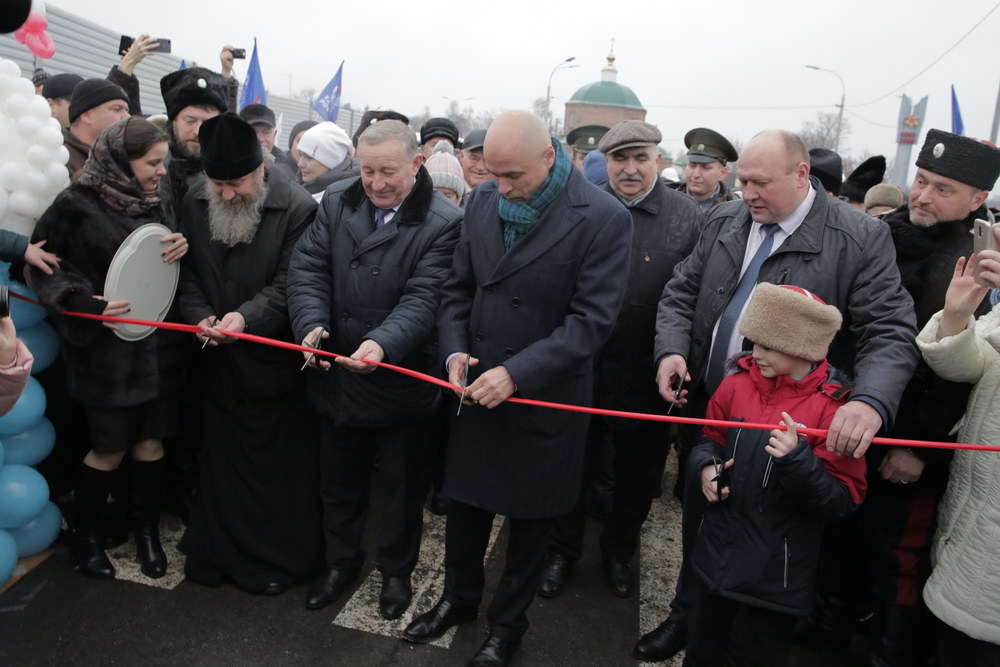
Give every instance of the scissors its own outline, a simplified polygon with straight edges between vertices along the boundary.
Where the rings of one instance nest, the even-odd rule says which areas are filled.
[[[315,344],[309,346],[318,349],[322,342],[322,337],[326,332],[325,328],[321,327],[318,335],[315,340]],[[315,356],[315,352],[311,352],[306,358],[305,362],[300,369],[300,371],[304,371],[312,361]]]
[[[684,379],[683,375],[678,377],[677,383],[675,388],[674,386],[675,400],[680,399],[680,394],[684,384]],[[671,414],[672,410],[676,403],[671,402],[666,414],[669,416]]]
[[[206,334],[205,339],[201,349],[205,349],[208,345],[211,339]],[[214,327],[218,321],[217,317],[213,316],[211,321],[208,327]]]
[[[465,399],[468,388],[468,373],[470,362],[471,354],[467,352],[464,367],[463,380],[465,384],[464,384],[459,405],[455,416],[460,416],[461,409]]]

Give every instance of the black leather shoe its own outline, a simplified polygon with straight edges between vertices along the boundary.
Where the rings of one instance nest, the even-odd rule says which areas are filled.
[[[630,564],[625,561],[614,559],[605,559],[604,564],[605,572],[609,585],[616,596],[624,598],[630,596],[632,591],[632,573]]]
[[[154,526],[140,526],[135,529],[135,538],[137,553],[141,571],[146,576],[152,578],[160,578],[165,575],[167,567],[167,559],[159,540],[158,528]]]
[[[88,535],[75,535],[73,543],[73,551],[79,567],[79,572],[85,576],[96,579],[112,579],[115,575],[115,569],[107,556],[97,535],[90,534]]]
[[[401,577],[391,577],[383,576],[379,605],[380,613],[385,620],[394,620],[400,617],[410,605],[412,598],[411,580],[409,576]]]
[[[403,638],[410,642],[422,644],[427,643],[442,636],[448,629],[457,625],[475,620],[477,615],[477,609],[464,609],[447,600],[442,598],[432,609],[419,616],[411,622],[403,632]]]
[[[308,591],[306,602],[306,608],[313,610],[321,609],[332,603],[349,585],[355,581],[358,575],[357,571],[344,571],[333,569],[327,569],[322,575],[313,582]]]
[[[560,591],[566,582],[571,568],[572,564],[566,556],[557,552],[553,552],[550,556],[543,572],[538,591],[539,595],[546,598],[554,598]]]
[[[669,660],[687,645],[687,628],[668,618],[655,629],[649,633],[641,637],[633,649],[633,656],[638,660],[649,662],[659,662]]]
[[[278,582],[269,582],[260,592],[261,594],[269,596],[276,596],[280,595],[286,591],[288,587],[286,584]]]
[[[438,516],[443,516],[447,514],[448,506],[447,501],[437,493],[433,493],[430,498],[427,504],[427,507],[430,512]]]
[[[511,659],[520,646],[520,641],[514,641],[506,640],[491,633],[471,660],[467,663],[467,667],[504,667],[510,664]]]

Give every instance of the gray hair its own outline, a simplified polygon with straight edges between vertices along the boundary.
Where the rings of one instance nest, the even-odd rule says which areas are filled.
[[[373,144],[378,144],[388,140],[395,140],[400,143],[408,159],[413,159],[420,154],[420,147],[415,133],[409,126],[397,120],[383,120],[371,124],[359,137],[358,143]]]

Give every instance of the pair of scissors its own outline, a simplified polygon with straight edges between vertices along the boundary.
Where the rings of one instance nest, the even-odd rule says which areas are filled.
[[[321,327],[318,335],[315,340],[315,343],[309,346],[318,349],[322,343],[323,336],[326,332],[325,328]],[[300,371],[304,371],[309,365],[315,357],[315,352],[311,352],[306,358],[305,362],[300,369]]]
[[[470,364],[471,354],[467,352],[464,367],[463,380],[465,384],[464,384],[459,405],[455,416],[460,416],[461,409],[465,399],[468,388],[468,373]]]
[[[678,379],[676,386],[674,389],[675,397],[675,401],[680,398],[680,394],[684,384],[684,378],[682,374]],[[676,403],[675,402],[671,402],[666,414],[669,416],[671,414],[672,410]]]
[[[208,327],[214,327],[219,321],[217,317],[213,316],[211,321]],[[206,335],[205,340],[203,344],[201,349],[205,349],[208,345],[210,341],[210,337]]]

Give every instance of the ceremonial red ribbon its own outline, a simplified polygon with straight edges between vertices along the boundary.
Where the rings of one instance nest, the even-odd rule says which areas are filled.
[[[746,428],[758,430],[785,430],[785,424],[780,425],[684,417],[613,410],[513,397],[508,397],[507,402],[602,416],[697,425],[709,425],[730,428]],[[168,322],[160,322],[69,311],[60,314],[106,322],[130,324],[198,334],[201,330],[200,326]],[[872,442],[884,445],[944,449],[957,449],[1000,452],[1000,446],[977,444],[915,440],[880,437],[875,437]],[[270,346],[335,358],[350,358],[349,356],[257,335],[242,332],[220,331],[224,335]],[[462,387],[457,387],[442,379],[407,368],[386,363],[362,360],[368,363],[430,383],[446,389],[461,391]],[[798,433],[822,437],[827,437],[827,430],[814,428],[796,427]],[[10,296],[38,306],[42,304],[30,298],[11,291]]]

